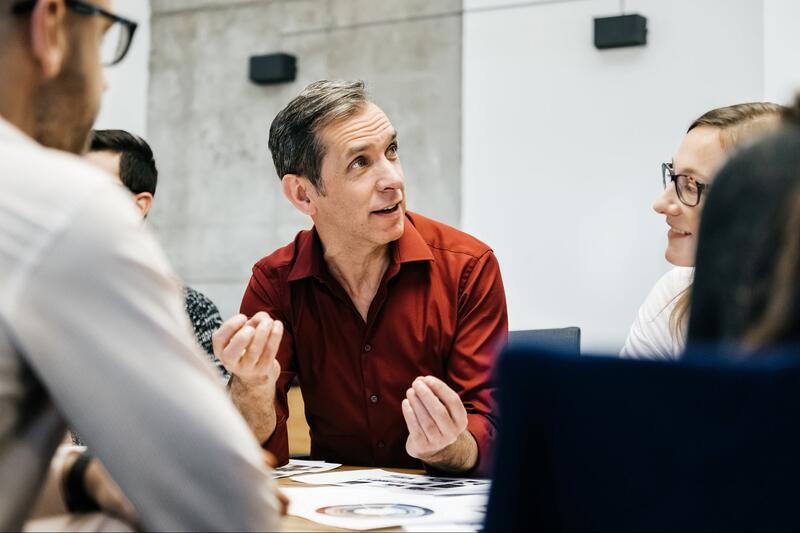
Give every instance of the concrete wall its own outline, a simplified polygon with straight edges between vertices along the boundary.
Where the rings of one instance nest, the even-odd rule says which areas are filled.
[[[461,218],[461,0],[152,0],[148,135],[157,157],[161,177],[152,220],[173,263],[185,280],[214,299],[225,316],[236,311],[253,262],[290,241],[297,231],[311,224],[283,199],[267,147],[268,128],[275,114],[309,82],[323,78],[364,79],[378,104],[385,110],[399,131],[402,159],[408,183],[410,208],[457,226]],[[298,80],[294,83],[268,87],[252,85],[247,78],[248,58],[252,55],[278,51],[290,52],[298,57]]]

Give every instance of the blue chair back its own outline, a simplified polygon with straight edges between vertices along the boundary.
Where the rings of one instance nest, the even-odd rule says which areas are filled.
[[[797,353],[743,362],[723,359],[711,354],[695,354],[677,363],[623,360],[615,356],[581,357],[533,346],[510,344],[499,360],[500,421],[494,478],[486,524],[486,531],[782,531],[800,530],[797,494],[800,477],[800,362]]]
[[[509,345],[526,344],[552,348],[567,353],[571,353],[575,355],[580,354],[580,346],[581,330],[577,327],[565,327],[567,328],[526,330],[510,331],[508,337]]]

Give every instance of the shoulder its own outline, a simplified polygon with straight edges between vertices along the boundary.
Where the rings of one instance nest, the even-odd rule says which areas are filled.
[[[407,216],[410,221],[434,254],[447,255],[462,255],[468,258],[479,258],[492,251],[489,246],[471,235],[441,222],[425,217],[416,213],[408,212]]]
[[[120,188],[113,176],[95,167],[78,156],[61,151],[43,147],[32,142],[0,145],[0,150],[11,152],[3,155],[5,161],[3,177],[9,180],[23,180],[30,186],[28,190],[44,197],[48,191],[67,199],[85,194],[87,190],[99,188]]]
[[[690,267],[673,267],[658,280],[649,294],[647,301],[651,301],[657,303],[663,303],[663,305],[667,305],[671,302],[690,286],[692,282],[694,273],[694,268]]]
[[[683,348],[683,340],[674,336],[671,324],[672,313],[679,298],[691,284],[693,277],[693,268],[681,267],[675,267],[663,275],[655,284],[640,308],[622,351],[622,355],[632,357],[675,359]]]
[[[215,303],[202,293],[186,285],[184,288],[185,301],[185,305],[190,315],[201,314],[206,316],[211,315],[220,315]]]
[[[311,246],[313,239],[313,234],[312,230],[303,230],[298,232],[293,241],[262,258],[254,265],[253,272],[272,273],[281,273],[287,276],[297,258],[298,251],[306,246]]]
[[[35,220],[37,231],[41,234],[53,233],[67,226],[76,218],[82,216],[94,218],[97,223],[113,225],[123,220],[141,226],[141,220],[127,190],[112,176],[74,155],[40,146],[31,141],[9,144],[0,144],[0,158],[5,162],[0,173],[0,184],[6,197],[10,197],[18,208],[17,213],[7,212],[5,216]]]

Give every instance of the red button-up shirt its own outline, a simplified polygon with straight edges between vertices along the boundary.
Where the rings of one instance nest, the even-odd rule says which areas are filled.
[[[407,213],[404,234],[392,246],[390,263],[364,321],[347,294],[327,269],[319,236],[314,229],[300,232],[293,242],[256,263],[240,309],[248,317],[261,310],[284,322],[285,332],[277,355],[282,368],[275,404],[277,419],[276,431],[264,445],[283,462],[288,461],[287,391],[295,375],[299,379],[311,436],[311,457],[344,464],[420,468],[420,461],[409,456],[405,449],[408,432],[400,405],[415,377],[433,374],[458,393],[468,413],[468,429],[478,442],[479,460],[472,474],[487,474],[491,445],[495,438],[497,421],[492,373],[495,354],[508,335],[506,300],[498,263],[490,248],[471,236],[417,214]]]

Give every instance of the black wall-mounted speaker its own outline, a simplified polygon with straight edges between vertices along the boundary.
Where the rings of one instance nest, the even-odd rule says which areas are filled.
[[[272,84],[295,81],[296,75],[296,57],[292,55],[284,53],[276,53],[258,56],[250,56],[250,62],[249,77],[251,81],[257,84]]]
[[[604,49],[646,45],[647,39],[647,18],[637,14],[627,15],[598,18],[594,18],[594,43],[597,49]]]

